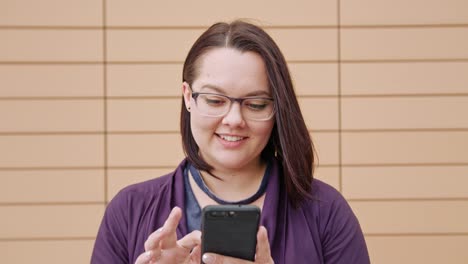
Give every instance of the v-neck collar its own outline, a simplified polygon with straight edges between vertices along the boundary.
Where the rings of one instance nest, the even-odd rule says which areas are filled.
[[[285,237],[286,227],[287,223],[286,218],[287,213],[288,201],[284,188],[280,188],[282,183],[280,168],[278,161],[274,158],[271,165],[271,173],[268,185],[266,190],[265,199],[263,204],[260,224],[266,227],[268,231],[268,239],[273,253],[276,249],[275,255],[278,254],[279,259],[283,259],[284,252],[278,252],[283,248],[279,246],[282,243],[274,243],[276,236]],[[174,174],[173,184],[171,187],[172,195],[171,207],[178,206],[184,210],[185,206],[184,176],[183,171],[189,162],[185,159],[177,168]],[[184,212],[176,231],[179,239],[188,234],[187,220]]]

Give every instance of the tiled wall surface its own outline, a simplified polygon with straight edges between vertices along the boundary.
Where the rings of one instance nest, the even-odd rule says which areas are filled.
[[[317,177],[329,182],[343,193],[357,214],[363,227],[373,263],[425,263],[468,263],[468,94],[468,0],[370,0],[226,1],[221,4],[217,1],[97,0],[0,0],[0,263],[88,263],[95,235],[106,204],[122,186],[170,172],[183,157],[178,129],[181,87],[181,66],[190,45],[207,26],[219,20],[228,21],[234,18],[252,18],[267,29],[282,48],[290,66],[305,119],[317,146],[320,162]]]

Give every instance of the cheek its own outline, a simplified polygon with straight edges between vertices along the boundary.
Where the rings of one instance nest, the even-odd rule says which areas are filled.
[[[198,140],[203,137],[213,134],[216,127],[219,122],[216,118],[211,118],[201,117],[194,114],[192,114],[191,119],[191,127],[193,135],[198,145]]]
[[[262,139],[266,141],[270,138],[274,124],[273,122],[269,122],[268,124],[264,124],[255,128],[253,128],[257,135]]]

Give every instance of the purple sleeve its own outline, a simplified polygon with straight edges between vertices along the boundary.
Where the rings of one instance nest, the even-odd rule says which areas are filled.
[[[91,259],[91,264],[125,263],[129,263],[127,245],[127,232],[128,228],[127,213],[127,197],[121,192],[111,201],[107,207],[97,235]]]
[[[326,264],[369,264],[370,261],[366,244],[361,228],[357,219],[346,200],[339,194],[330,206],[325,210],[330,210],[322,215],[327,219],[322,219],[322,223],[324,223],[322,231],[322,242],[323,256]]]

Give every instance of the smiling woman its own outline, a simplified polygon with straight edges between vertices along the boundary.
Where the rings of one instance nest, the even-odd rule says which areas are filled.
[[[264,165],[260,158],[260,154],[267,144],[274,124],[272,112],[271,94],[266,74],[265,64],[260,56],[253,52],[242,52],[232,48],[218,48],[209,51],[200,59],[198,76],[193,82],[190,90],[188,82],[183,82],[183,89],[185,106],[191,109],[190,118],[190,129],[199,151],[193,159],[201,159],[212,167],[209,171],[215,175],[237,175],[232,180],[243,184],[247,187],[258,185],[263,175]],[[207,117],[207,102],[198,97],[196,102],[192,95],[196,92],[210,93],[208,99],[213,99],[213,93],[218,98],[227,98],[222,115]],[[251,106],[244,99],[259,101],[260,108],[267,100],[271,107],[260,111],[253,111]],[[226,95],[243,98],[234,103]],[[255,117],[260,114],[260,120],[251,120],[246,117]],[[211,109],[221,109],[211,105],[215,104],[210,101]],[[219,99],[216,103],[223,102]],[[257,173],[252,176],[252,171]],[[241,105],[238,101],[243,101]]]
[[[91,263],[198,263],[202,257],[204,263],[252,263],[247,261],[209,252],[200,257],[201,234],[200,227],[202,208],[214,204],[255,205],[261,209],[261,226],[258,230],[255,263],[370,263],[367,249],[359,223],[344,198],[335,189],[313,177],[315,161],[313,146],[296,97],[285,59],[274,41],[260,27],[241,21],[230,23],[218,23],[213,25],[199,37],[190,50],[184,63],[182,88],[181,131],[186,159],[170,174],[125,188],[109,204],[98,234]]]

